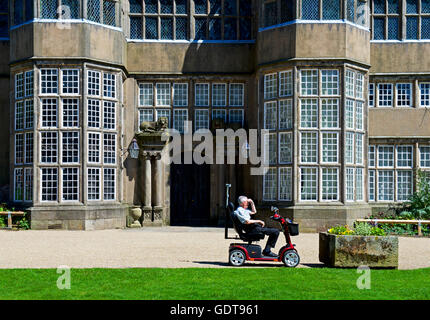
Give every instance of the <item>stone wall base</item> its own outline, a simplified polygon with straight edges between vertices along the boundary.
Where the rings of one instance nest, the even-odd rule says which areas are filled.
[[[299,232],[324,232],[329,228],[336,225],[348,225],[352,226],[355,220],[368,216],[371,212],[371,207],[366,204],[352,205],[319,205],[309,206],[299,205],[283,208],[279,206],[279,211],[282,216],[292,219],[297,223],[299,223]],[[257,210],[257,214],[256,219],[264,219],[268,227],[277,227],[280,225],[269,218],[272,214],[269,208],[262,208]]]
[[[126,228],[126,221],[129,210],[129,205],[113,204],[114,205],[92,206],[54,206],[50,207],[44,206],[33,207],[29,208],[31,215],[31,229],[38,230],[56,229],[69,230],[96,230]]]

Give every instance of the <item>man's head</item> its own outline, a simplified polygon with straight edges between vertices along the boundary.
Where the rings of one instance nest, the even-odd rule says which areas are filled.
[[[238,205],[246,209],[248,208],[248,198],[245,196],[239,196],[238,201]]]

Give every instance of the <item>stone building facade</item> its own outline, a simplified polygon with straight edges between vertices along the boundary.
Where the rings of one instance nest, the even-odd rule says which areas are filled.
[[[125,227],[131,208],[142,208],[142,225],[220,225],[224,219],[225,185],[232,184],[231,198],[246,194],[255,199],[263,215],[273,203],[285,214],[299,222],[303,231],[317,231],[336,223],[346,223],[397,202],[405,201],[416,187],[416,171],[430,169],[430,26],[430,0],[30,0],[0,0],[0,133],[4,146],[0,151],[0,183],[3,196],[16,205],[30,208],[33,229],[97,229]],[[155,121],[167,117],[169,127],[184,133],[201,129],[232,128],[267,130],[264,139],[269,151],[269,168],[263,176],[250,175],[250,164],[165,164],[165,147],[156,137],[140,147],[138,160],[130,157],[129,149],[142,121]],[[184,127],[184,120],[192,121],[192,128]]]

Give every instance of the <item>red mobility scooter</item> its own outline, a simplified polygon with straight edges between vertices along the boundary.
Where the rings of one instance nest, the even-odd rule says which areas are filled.
[[[283,262],[286,267],[295,267],[300,263],[300,258],[294,244],[292,244],[290,236],[295,236],[299,234],[298,224],[290,221],[282,217],[279,213],[279,209],[275,207],[270,207],[273,214],[270,218],[275,221],[279,222],[286,239],[286,245],[281,248],[280,249],[277,257],[269,257],[262,255],[261,245],[252,244],[252,242],[258,241],[264,239],[264,234],[252,234],[248,235],[243,231],[242,224],[236,216],[234,212],[235,211],[233,203],[229,202],[227,210],[232,221],[234,228],[240,237],[232,238],[228,237],[227,223],[226,222],[225,237],[227,239],[240,239],[247,243],[231,243],[229,249],[229,264],[233,266],[242,266],[247,261],[270,261]]]

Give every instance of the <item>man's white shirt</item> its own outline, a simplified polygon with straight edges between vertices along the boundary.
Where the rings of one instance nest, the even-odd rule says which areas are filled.
[[[234,212],[235,214],[238,218],[241,223],[244,224],[251,219],[251,216],[250,213],[253,212],[248,209],[244,209],[243,207],[238,207]]]

